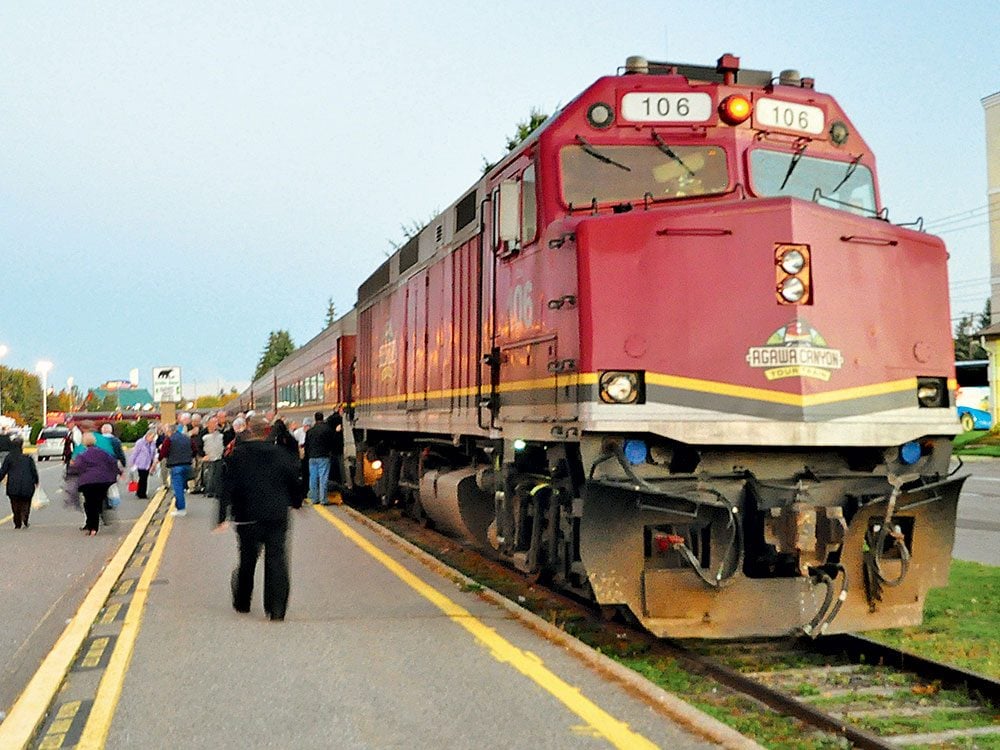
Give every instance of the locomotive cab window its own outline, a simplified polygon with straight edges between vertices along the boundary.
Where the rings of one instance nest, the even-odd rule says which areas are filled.
[[[834,160],[809,156],[804,152],[792,153],[759,148],[752,151],[750,156],[752,185],[755,193],[760,196],[789,196],[811,201],[816,200],[821,204],[861,215],[871,216],[876,214],[875,188],[871,171],[860,163]]]
[[[726,152],[722,147],[713,145],[679,146],[660,144],[621,146],[585,143],[563,147],[560,156],[563,204],[581,209],[596,204],[642,203],[648,194],[653,200],[674,199],[727,192],[729,180]]]
[[[496,253],[502,257],[508,257],[514,255],[523,247],[535,241],[537,234],[537,187],[534,165],[530,165],[520,175],[504,180],[493,193],[494,219],[493,245]]]
[[[533,164],[524,170],[521,179],[521,243],[522,247],[531,243],[536,239],[537,231],[537,185],[535,175],[535,168]]]

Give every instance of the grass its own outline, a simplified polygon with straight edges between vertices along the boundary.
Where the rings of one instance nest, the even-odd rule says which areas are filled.
[[[932,733],[964,728],[990,726],[995,723],[991,714],[986,711],[971,713],[960,713],[943,709],[927,716],[913,717],[897,717],[880,719],[870,718],[863,719],[858,723],[878,735],[885,735],[919,733]]]
[[[926,603],[924,622],[919,626],[866,633],[870,637],[932,659],[953,664],[996,678],[1000,678],[1000,576],[1000,568],[972,562],[953,560],[947,588],[930,590]]]
[[[981,430],[974,430],[957,435],[953,440],[954,454],[959,455],[971,455],[1000,457],[1000,432]]]

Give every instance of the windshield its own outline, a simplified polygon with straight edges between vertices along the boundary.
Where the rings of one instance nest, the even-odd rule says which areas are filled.
[[[726,192],[729,182],[725,151],[719,146],[681,146],[653,143],[649,145],[621,146],[595,144],[579,139],[580,143],[561,149],[562,190],[564,203],[576,207],[590,206],[595,199],[599,203],[621,203],[642,202],[648,194],[651,200],[669,199]]]
[[[751,154],[752,182],[755,194],[763,196],[790,196],[812,201],[818,188],[821,194],[817,201],[843,210],[869,215],[876,214],[875,192],[871,170],[858,163],[859,157],[851,162],[836,161],[828,159],[812,157],[800,151],[797,157],[795,153],[756,149]]]

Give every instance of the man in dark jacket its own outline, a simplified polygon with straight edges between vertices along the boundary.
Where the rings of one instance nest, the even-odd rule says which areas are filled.
[[[333,432],[331,454],[331,477],[335,483],[339,485],[341,489],[346,488],[348,484],[344,456],[344,439],[342,410],[339,406],[326,420]]]
[[[325,504],[327,497],[327,487],[330,470],[330,463],[334,445],[334,429],[330,424],[324,421],[322,412],[316,412],[314,416],[315,420],[315,425],[306,432],[304,447],[305,457],[308,461],[309,469],[309,496],[314,504]]]
[[[174,432],[165,439],[161,448],[161,454],[167,465],[175,501],[175,508],[170,514],[174,516],[186,516],[186,502],[185,497],[187,481],[190,477],[193,458],[193,450],[191,440],[183,430],[183,425],[178,422]]]
[[[28,528],[32,497],[39,483],[39,477],[34,459],[22,453],[22,441],[16,439],[11,442],[9,450],[0,465],[0,481],[7,477],[7,494],[10,500],[15,528]]]
[[[296,460],[286,449],[265,440],[269,426],[266,420],[258,417],[249,421],[247,438],[236,442],[226,464],[220,501],[217,530],[225,529],[230,514],[239,539],[239,564],[231,579],[233,608],[240,613],[249,612],[256,564],[262,545],[264,549],[264,610],[272,621],[284,620],[289,592],[289,575],[286,551],[286,540],[289,524],[289,507],[298,491],[299,483]]]

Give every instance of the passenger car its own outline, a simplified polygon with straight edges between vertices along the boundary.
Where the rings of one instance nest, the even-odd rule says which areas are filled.
[[[61,458],[63,454],[64,442],[69,430],[65,427],[50,427],[42,430],[36,442],[36,457],[39,461],[54,457]]]

